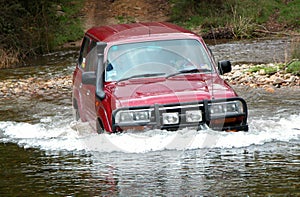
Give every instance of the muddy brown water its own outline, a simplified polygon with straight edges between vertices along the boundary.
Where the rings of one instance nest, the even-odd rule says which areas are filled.
[[[98,135],[94,134],[86,124],[73,123],[71,100],[70,96],[63,96],[54,99],[42,98],[23,98],[0,99],[0,196],[7,196],[127,196],[263,196],[300,196],[300,92],[299,88],[287,89],[276,89],[275,94],[268,93],[263,90],[235,86],[236,91],[247,100],[249,111],[249,132],[230,133],[211,131],[198,131],[185,129],[175,132],[152,130],[141,133],[108,134]],[[285,57],[283,51],[290,42],[287,38],[282,40],[259,40],[243,42],[234,42],[211,45],[217,59],[230,59],[236,62],[274,62],[274,51],[278,51],[283,61]],[[29,67],[0,71],[0,80],[21,77],[43,77],[48,78],[72,73],[77,52],[77,48],[66,51],[59,51],[35,60]]]

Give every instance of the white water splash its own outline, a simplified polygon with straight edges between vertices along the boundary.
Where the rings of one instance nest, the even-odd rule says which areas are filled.
[[[13,122],[0,122],[0,142],[5,143],[11,142],[25,148],[37,148],[48,151],[86,151],[109,152],[117,152],[142,153],[151,151],[170,150],[182,150],[208,148],[233,148],[246,147],[252,145],[259,145],[273,141],[284,141],[299,140],[300,136],[300,114],[277,120],[259,119],[249,121],[250,128],[249,132],[240,132],[234,133],[220,132],[208,130],[204,131],[200,131],[184,129],[176,132],[156,130],[152,130],[138,133],[132,132],[117,134],[103,134],[99,135],[92,132],[86,124],[82,124],[78,126],[76,131],[72,129],[75,125],[68,124],[63,127],[57,128],[49,128],[50,121],[43,122],[38,124],[34,124]]]

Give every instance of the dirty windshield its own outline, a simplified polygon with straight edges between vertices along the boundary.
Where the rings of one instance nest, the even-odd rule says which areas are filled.
[[[110,47],[106,64],[106,81],[116,81],[133,78],[157,76],[168,76],[178,72],[187,73],[186,71],[193,70],[191,71],[199,70],[199,72],[211,72],[213,71],[210,60],[203,46],[199,41],[192,39],[182,39],[178,40],[170,40],[141,42],[117,45]]]

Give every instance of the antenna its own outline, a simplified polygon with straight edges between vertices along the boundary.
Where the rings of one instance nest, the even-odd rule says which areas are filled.
[[[211,76],[212,90],[212,94],[211,92],[212,100],[216,99],[214,97],[214,84],[212,71],[211,69]]]
[[[214,87],[213,74],[213,70],[217,67],[215,66],[216,62],[215,64],[215,59],[212,52],[210,48],[208,47],[210,55],[212,59],[212,63],[211,61],[213,67],[211,69],[211,74],[210,72],[211,78],[211,87],[212,85],[211,94],[212,100],[216,99],[214,97]]]

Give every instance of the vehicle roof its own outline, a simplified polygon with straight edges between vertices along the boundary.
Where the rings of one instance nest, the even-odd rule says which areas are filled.
[[[171,23],[163,22],[145,22],[141,23],[121,24],[113,25],[109,25],[90,28],[86,33],[86,34],[95,39],[99,41],[110,42],[119,41],[137,37],[142,37],[144,36],[151,37],[162,35],[178,34],[184,35],[182,34],[194,35],[194,33],[181,27]]]

